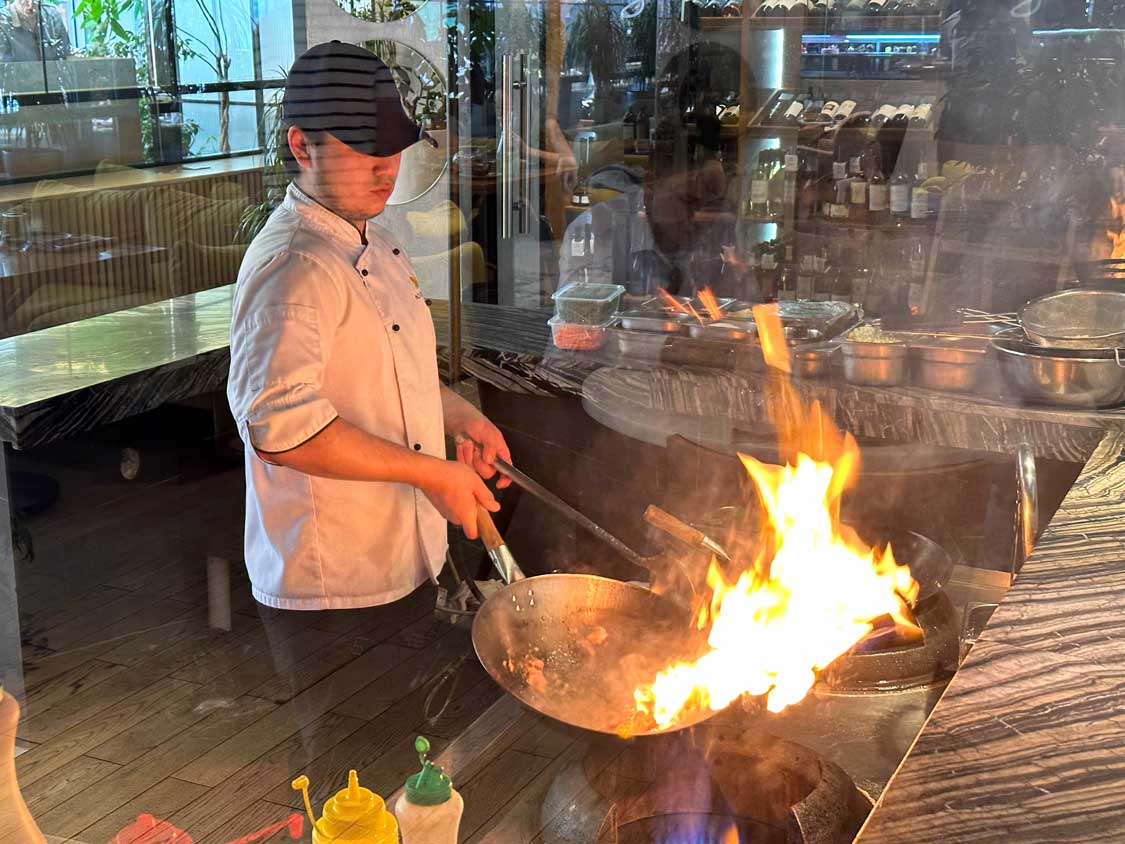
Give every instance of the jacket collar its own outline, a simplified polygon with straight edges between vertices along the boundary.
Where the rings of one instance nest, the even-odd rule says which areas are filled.
[[[301,190],[296,184],[290,183],[282,205],[299,216],[307,225],[347,247],[361,249],[365,245],[356,227],[333,212]],[[370,242],[370,222],[368,222],[368,242]]]

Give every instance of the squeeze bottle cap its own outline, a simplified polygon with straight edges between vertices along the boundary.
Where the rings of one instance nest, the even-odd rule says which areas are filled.
[[[452,793],[452,784],[450,779],[441,769],[428,760],[427,756],[431,746],[426,738],[420,736],[415,739],[415,747],[422,765],[422,770],[407,779],[404,790],[407,801],[416,805],[427,806],[438,805],[450,800]]]

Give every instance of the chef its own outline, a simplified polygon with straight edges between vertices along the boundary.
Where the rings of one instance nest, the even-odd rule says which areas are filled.
[[[314,46],[294,62],[288,78],[281,107],[288,165],[295,178],[283,201],[248,248],[238,276],[233,305],[228,399],[246,449],[245,557],[255,599],[276,610],[334,610],[385,605],[406,596],[442,569],[450,521],[475,539],[477,505],[496,512],[498,504],[483,479],[494,476],[493,458],[510,456],[502,434],[477,409],[439,383],[432,319],[405,250],[374,222],[394,189],[402,152],[423,136],[405,112],[389,69],[378,57],[360,47],[334,42]],[[457,439],[460,461],[446,460],[444,434]]]

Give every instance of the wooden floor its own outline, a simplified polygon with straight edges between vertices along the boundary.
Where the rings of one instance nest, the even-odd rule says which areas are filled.
[[[288,783],[301,772],[310,776],[316,806],[345,784],[348,768],[357,768],[363,785],[390,795],[417,766],[412,737],[425,733],[439,753],[501,695],[473,657],[467,632],[434,616],[435,589],[427,587],[383,612],[316,615],[267,632],[252,599],[240,559],[243,484],[241,468],[205,452],[164,455],[149,450],[155,472],[129,484],[109,470],[115,452],[86,444],[21,459],[21,465],[59,478],[63,495],[47,512],[24,520],[34,542],[35,558],[18,564],[18,589],[28,694],[19,734],[18,776],[24,797],[44,833],[54,838],[105,844],[144,812],[169,821],[199,844],[223,844],[284,819],[302,803]],[[208,629],[205,559],[209,553],[232,557],[233,623],[229,632]]]

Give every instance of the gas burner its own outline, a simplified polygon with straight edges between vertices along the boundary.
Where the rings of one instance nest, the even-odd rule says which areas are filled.
[[[938,592],[914,608],[915,619],[922,632],[921,640],[908,641],[894,635],[870,638],[836,660],[821,676],[818,691],[861,692],[896,691],[946,683],[956,669],[960,645],[959,619],[953,604],[946,594]]]
[[[608,803],[594,840],[599,844],[721,844],[734,839],[743,844],[834,844],[852,841],[872,805],[840,768],[805,747],[753,728],[707,724],[677,733],[632,740],[599,739],[592,744],[583,762],[585,779]]]

